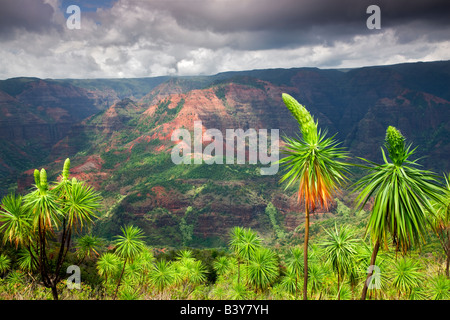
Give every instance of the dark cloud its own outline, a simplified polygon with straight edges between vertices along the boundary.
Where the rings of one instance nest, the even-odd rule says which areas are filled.
[[[386,0],[378,2],[381,9],[385,27],[393,27],[398,25],[415,21],[421,21],[433,25],[450,25],[450,2],[445,0],[431,0],[423,1],[417,0],[413,1],[403,0],[399,0],[393,1]]]
[[[40,33],[45,32],[51,28],[56,27],[52,21],[54,10],[51,5],[46,3],[42,0],[5,0],[1,2],[0,13],[0,36],[5,37],[13,37],[17,31],[22,31]]]
[[[450,4],[449,0],[380,0],[323,0],[319,1],[315,0],[230,0],[186,0],[184,1],[152,1],[144,5],[169,12],[182,27],[198,29],[209,29],[216,32],[230,32],[272,30],[300,30],[314,26],[334,26],[347,24],[365,26],[365,22],[368,16],[366,12],[367,6],[375,4],[381,8],[383,19],[389,27],[413,20],[424,20],[434,23],[442,23],[449,24]]]
[[[0,60],[10,62],[0,66],[0,77],[27,75],[46,77],[81,77],[152,76],[170,74],[211,74],[224,71],[261,68],[310,66],[323,67],[353,67],[378,64],[408,62],[420,60],[450,59],[450,29],[450,1],[444,0],[208,0],[0,0],[0,40]],[[69,30],[66,26],[66,6],[77,3],[81,9],[81,30]],[[367,7],[374,4],[381,8],[381,30],[370,30],[366,27]]]
[[[256,50],[289,46],[324,43],[331,43],[335,41],[346,41],[357,35],[367,35],[376,31],[367,29],[366,22],[369,15],[366,11],[369,5],[378,5],[381,10],[382,28],[396,28],[412,22],[425,25],[426,29],[411,31],[418,36],[426,32],[428,36],[437,37],[432,33],[450,25],[450,2],[446,0],[413,1],[403,0],[320,0],[276,0],[186,0],[184,1],[162,1],[136,2],[144,8],[150,10],[159,10],[168,14],[183,28],[190,30],[206,30],[220,34],[251,34],[251,38],[238,37],[229,44],[235,49],[248,50]]]
[[[295,0],[248,0],[244,1],[236,0],[218,0],[214,1],[192,0],[183,1],[151,2],[150,6],[167,12],[174,17],[181,26],[192,29],[201,30],[208,30],[221,33],[270,30],[274,31],[299,30],[316,25],[332,24],[344,20],[348,23],[359,19],[364,18],[365,9],[362,5],[348,6],[352,1],[346,0],[342,1],[328,0],[323,1],[305,0],[301,1]]]

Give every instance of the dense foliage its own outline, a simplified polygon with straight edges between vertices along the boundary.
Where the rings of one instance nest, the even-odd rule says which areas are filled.
[[[304,272],[303,247],[291,243],[292,236],[279,224],[277,210],[272,204],[265,209],[274,232],[263,237],[251,228],[234,227],[230,230],[228,247],[212,249],[176,249],[152,247],[147,244],[145,234],[137,227],[129,225],[122,227],[122,234],[109,241],[86,232],[77,235],[67,251],[59,269],[59,277],[55,276],[55,263],[47,265],[53,272],[48,272],[47,276],[57,279],[56,290],[58,299],[272,299],[300,299]],[[336,198],[339,205],[335,215],[314,222],[311,229],[311,239],[308,252],[308,299],[358,299],[366,279],[371,255],[371,244],[364,236],[370,213],[348,207]],[[396,246],[388,243],[378,254],[376,271],[368,288],[368,299],[450,299],[450,279],[445,274],[446,257],[439,243],[447,244],[441,230],[448,230],[448,216],[442,213],[444,205],[435,203],[442,215],[435,215],[435,223],[424,236],[430,241],[420,251],[413,246],[404,257],[398,254]],[[3,242],[0,255],[0,299],[51,299],[56,297],[52,288],[46,285],[36,256],[44,247],[48,259],[55,259],[61,244],[62,234],[60,227],[50,233],[42,247],[33,245],[29,242],[33,224],[32,213],[23,201],[31,195],[25,197],[10,195],[3,198],[1,214]],[[70,288],[67,282],[69,275],[66,271],[70,265],[79,265],[81,272],[81,284],[79,288]],[[50,217],[44,221],[61,219],[76,221],[67,214],[71,212],[66,202],[66,215]],[[40,186],[45,188],[45,177],[39,173]],[[88,216],[77,215],[77,221],[89,221]],[[432,233],[438,230],[441,239],[440,243]],[[192,208],[188,208],[186,215],[187,222],[192,212]],[[80,182],[66,179],[75,185]],[[39,222],[39,214],[34,219]]]
[[[230,247],[223,249],[183,249],[162,251],[140,243],[137,250],[105,242],[92,245],[91,249],[99,253],[88,256],[80,263],[82,284],[79,289],[69,289],[64,278],[57,286],[60,299],[122,299],[126,300],[155,299],[300,299],[303,276],[303,250],[300,246],[276,248],[270,245],[253,230],[238,227],[241,231],[230,230]],[[358,299],[365,280],[371,252],[370,246],[357,235],[362,230],[347,224],[336,226],[343,218],[334,219],[335,225],[325,228],[314,237],[309,252],[309,270],[308,299]],[[382,251],[378,257],[377,264],[379,273],[373,277],[373,285],[368,291],[368,299],[450,299],[450,280],[445,276],[442,256],[424,256],[415,251],[404,257],[395,255],[395,247],[388,251]],[[18,259],[12,247],[0,254],[0,299],[52,299],[51,290],[40,284],[39,274],[26,268],[22,259]],[[79,247],[68,254],[66,265],[79,262],[78,253],[86,250]],[[118,238],[119,242],[124,240],[128,231],[124,227],[124,235]],[[133,260],[127,260],[130,254],[134,256]]]

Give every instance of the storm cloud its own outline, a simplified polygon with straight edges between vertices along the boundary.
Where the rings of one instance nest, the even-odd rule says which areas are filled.
[[[284,68],[310,66],[325,68],[342,68],[406,62],[450,59],[450,2],[443,0],[415,1],[325,0],[157,0],[142,1],[136,0],[98,1],[76,0],[2,0],[0,14],[0,78],[27,76],[59,78],[134,77],[173,75],[215,74],[222,71],[280,67]],[[72,30],[66,27],[66,9],[71,3],[81,7],[81,30]],[[367,7],[374,4],[381,8],[381,30],[370,30],[366,27]]]

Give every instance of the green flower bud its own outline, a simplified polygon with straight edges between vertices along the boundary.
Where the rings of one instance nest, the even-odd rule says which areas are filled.
[[[291,113],[297,121],[301,127],[302,134],[304,139],[310,142],[317,138],[317,125],[314,121],[314,119],[309,112],[304,106],[300,104],[291,96],[289,94],[283,93],[282,96],[283,101]]]
[[[403,161],[403,157],[405,149],[405,139],[401,132],[394,127],[390,126],[387,128],[385,140],[385,145],[389,152],[389,156],[394,163]]]
[[[47,174],[44,168],[42,168],[40,172],[40,181],[41,189],[45,190],[49,190],[48,189]]]
[[[40,181],[40,175],[39,170],[35,169],[34,172],[34,177],[35,183],[38,188],[41,188]]]
[[[291,96],[283,92],[282,97],[282,98],[286,106],[291,113],[298,122],[300,125],[302,122],[302,109],[301,111],[302,106]]]
[[[64,180],[68,180],[69,178],[70,164],[70,160],[71,159],[67,158],[64,163],[63,172],[62,170],[62,175]]]

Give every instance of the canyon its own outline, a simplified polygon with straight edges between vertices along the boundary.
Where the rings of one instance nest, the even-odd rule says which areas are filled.
[[[277,208],[279,225],[294,236],[302,230],[303,208],[296,203],[295,190],[285,190],[279,182],[281,171],[275,175],[260,175],[261,164],[238,164],[174,164],[170,155],[175,145],[171,138],[176,128],[194,132],[194,122],[201,121],[203,130],[214,129],[224,132],[228,129],[280,130],[280,151],[283,136],[293,137],[300,134],[298,125],[282,102],[281,93],[289,93],[305,106],[318,121],[320,128],[335,136],[352,155],[351,161],[356,162],[361,157],[377,162],[382,162],[381,152],[386,128],[390,125],[396,126],[417,149],[416,157],[425,157],[419,161],[426,168],[440,174],[450,171],[450,61],[431,62],[357,68],[348,70],[307,68],[254,70],[195,77],[165,77],[134,79],[56,79],[17,78],[0,81],[0,194],[12,191],[24,194],[33,184],[32,171],[45,166],[51,179],[57,179],[65,159],[69,157],[72,163],[71,175],[92,184],[103,196],[103,211],[93,230],[98,235],[109,238],[118,233],[122,225],[132,223],[144,229],[150,245],[180,246],[184,244],[199,246],[223,245],[230,228],[237,225],[253,227],[263,233],[273,232],[265,209],[270,202]],[[314,214],[315,220],[336,213],[333,205],[329,213],[319,209]],[[180,233],[181,220],[192,226],[192,235]],[[348,190],[336,195],[350,206]],[[352,179],[357,178],[362,172],[354,171]]]

